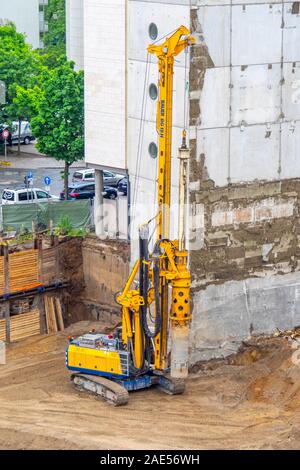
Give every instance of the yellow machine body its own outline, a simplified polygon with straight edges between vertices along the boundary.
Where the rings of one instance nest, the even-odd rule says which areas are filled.
[[[100,371],[102,372],[104,376],[122,376],[126,375],[122,369],[120,356],[118,352],[106,350],[82,347],[72,344],[70,344],[68,348],[68,365],[69,369],[88,373]]]

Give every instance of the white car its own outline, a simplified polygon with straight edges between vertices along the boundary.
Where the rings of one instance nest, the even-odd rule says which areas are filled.
[[[27,189],[23,187],[24,188],[8,189],[3,190],[2,195],[2,205],[11,204],[19,204],[33,202],[37,203],[54,201],[58,201],[59,199],[58,197],[54,196],[43,190],[39,188],[31,188]]]

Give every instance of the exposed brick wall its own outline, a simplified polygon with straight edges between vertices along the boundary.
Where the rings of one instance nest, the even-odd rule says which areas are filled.
[[[299,208],[300,180],[290,180],[278,182],[242,184],[234,186],[196,191],[191,192],[191,198],[196,209],[194,217],[203,217],[202,222],[198,226],[198,237],[202,236],[201,248],[194,250],[192,245],[190,254],[192,275],[194,280],[193,286],[196,290],[212,283],[220,283],[230,280],[246,279],[250,277],[260,277],[268,274],[281,274],[293,272],[299,270],[300,250],[300,229]]]

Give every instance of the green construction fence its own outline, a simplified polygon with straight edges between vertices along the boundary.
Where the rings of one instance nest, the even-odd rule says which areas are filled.
[[[5,231],[14,230],[18,232],[21,228],[31,231],[32,229],[32,222],[34,221],[37,226],[50,226],[50,221],[52,221],[54,228],[58,226],[62,218],[67,216],[74,229],[88,227],[91,223],[91,204],[89,200],[77,200],[75,201],[62,201],[43,203],[10,204],[6,205],[2,205],[2,230]]]

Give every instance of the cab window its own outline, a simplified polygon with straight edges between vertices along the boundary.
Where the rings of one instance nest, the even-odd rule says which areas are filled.
[[[47,193],[43,191],[36,191],[37,199],[49,199],[50,197],[51,196]]]
[[[32,200],[33,198],[33,192],[29,190],[27,193],[27,191],[18,193],[18,199],[19,201],[23,201]]]

